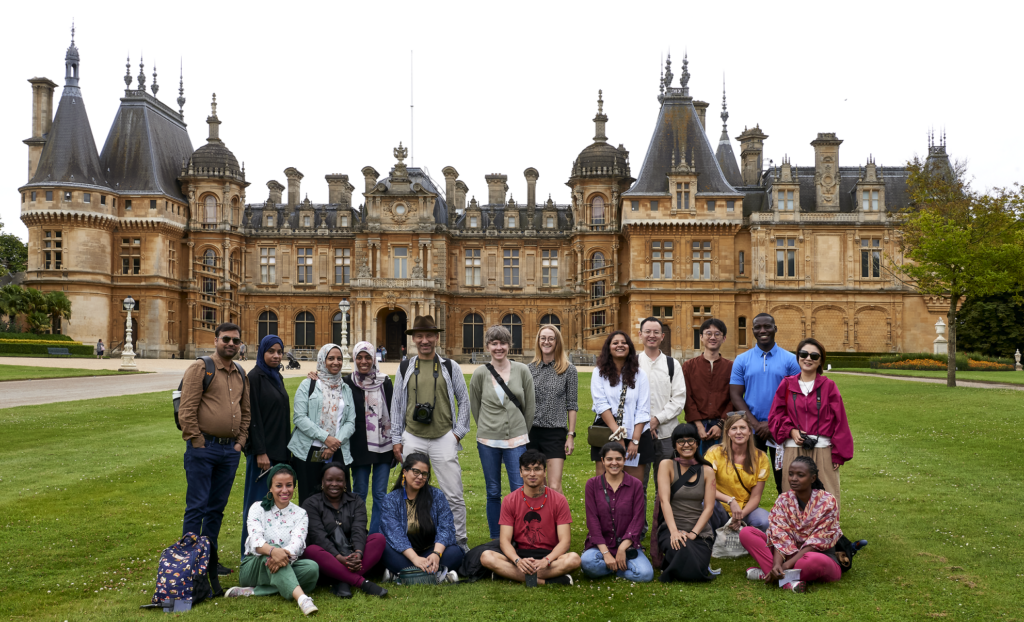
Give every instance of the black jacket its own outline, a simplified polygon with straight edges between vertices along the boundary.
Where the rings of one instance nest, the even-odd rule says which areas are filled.
[[[334,509],[321,493],[314,494],[304,501],[301,506],[308,514],[308,531],[306,544],[320,546],[332,555],[340,554],[330,538],[336,526],[340,522],[342,529],[349,540],[354,550],[365,551],[367,536],[367,517],[365,505],[361,498],[350,492],[346,492],[342,495],[338,510]]]
[[[254,367],[248,374],[250,389],[250,407],[251,417],[246,452],[246,456],[254,456],[266,453],[273,463],[286,462],[291,458],[287,446],[291,436],[291,428],[290,399],[285,389],[258,367]]]
[[[352,390],[354,407],[356,412],[355,431],[349,442],[353,463],[347,466],[363,466],[380,462],[387,463],[391,461],[390,452],[385,454],[372,453],[368,450],[366,437],[365,400],[365,391],[359,387],[350,376],[343,379]],[[383,386],[388,408],[390,408],[394,387],[389,376],[384,382]]]

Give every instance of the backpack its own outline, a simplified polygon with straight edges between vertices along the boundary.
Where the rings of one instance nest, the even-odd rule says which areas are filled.
[[[203,356],[196,359],[203,360],[205,365],[205,374],[203,380],[203,393],[205,393],[211,383],[216,372],[215,365],[211,356]],[[183,379],[176,390],[172,392],[172,398],[174,419],[177,429],[182,430],[179,418],[179,409]],[[238,371],[247,383],[247,377],[244,370],[239,363],[233,361]]]
[[[188,611],[195,605],[213,596],[207,571],[210,560],[210,546],[208,537],[188,532],[175,543],[163,551],[159,560],[155,588],[151,603],[142,608],[162,608],[168,612]]]
[[[675,362],[674,358],[670,357],[666,357],[666,361],[668,369],[668,373],[670,381],[670,383],[673,381],[675,368]]]

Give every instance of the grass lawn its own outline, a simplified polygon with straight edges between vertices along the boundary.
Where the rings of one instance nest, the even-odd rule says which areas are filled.
[[[97,370],[66,368],[57,368],[28,366],[6,365],[0,364],[0,382],[18,380],[62,378],[119,375],[148,372],[122,372],[111,370]]]
[[[852,539],[867,538],[871,544],[855,560],[854,569],[836,584],[813,586],[806,595],[797,595],[745,580],[743,572],[752,560],[713,561],[724,573],[712,584],[635,584],[610,580],[589,582],[576,575],[577,586],[542,588],[524,594],[522,586],[488,581],[460,586],[393,588],[387,600],[370,600],[360,594],[343,602],[321,587],[313,595],[325,619],[406,621],[441,620],[671,620],[689,616],[703,620],[911,620],[949,619],[1023,620],[1024,610],[1019,595],[1024,557],[1020,448],[1024,435],[1012,414],[1020,414],[1021,395],[1009,390],[964,389],[836,375],[847,406],[856,445],[855,459],[843,468],[843,529]],[[178,538],[184,505],[183,444],[172,422],[169,394],[159,393],[0,410],[0,432],[5,440],[0,469],[0,619],[71,620],[154,620],[163,614],[136,609],[151,598],[159,552]],[[187,619],[296,620],[302,616],[295,605],[276,596],[202,603]],[[472,545],[485,541],[487,532],[483,478],[471,434],[462,457]],[[581,450],[568,461],[565,485],[574,515],[573,544],[578,552],[585,537],[582,490],[593,469]],[[237,570],[242,486],[240,469],[221,535],[222,562]],[[237,583],[237,571],[222,582],[226,588]],[[590,418],[582,415],[577,429],[583,434]],[[581,412],[589,407],[589,395],[581,394]],[[301,379],[285,381],[292,392]],[[775,498],[766,491],[765,508]]]
[[[957,371],[956,376],[957,380],[980,382],[1024,385],[1024,372],[1012,371]],[[892,376],[935,378],[945,380],[948,372],[935,370],[901,370],[858,368],[838,369],[834,371],[843,372],[868,373],[872,374]]]

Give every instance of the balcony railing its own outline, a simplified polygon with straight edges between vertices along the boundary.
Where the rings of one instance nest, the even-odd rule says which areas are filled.
[[[434,279],[411,279],[389,278],[357,278],[352,280],[352,287],[357,288],[388,289],[437,289],[438,286]]]

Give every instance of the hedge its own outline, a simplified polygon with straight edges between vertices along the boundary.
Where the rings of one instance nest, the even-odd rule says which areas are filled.
[[[46,345],[49,347],[65,347],[82,345],[82,343],[77,341],[45,341],[22,339],[8,339],[0,338],[0,344],[20,344],[37,345],[41,344]]]
[[[6,339],[22,341],[22,340],[41,341],[74,341],[70,336],[64,335],[25,333],[6,333],[0,332],[0,340],[6,340]]]
[[[870,359],[870,367],[874,369],[931,370],[946,370],[948,363],[948,357],[942,354],[916,353],[903,353],[877,357]],[[974,353],[956,352],[956,368],[961,371],[1012,371],[1014,367],[1014,360],[1007,358],[992,357]]]
[[[75,345],[49,344],[43,343],[38,345],[32,344],[22,344],[0,343],[0,353],[18,355],[47,355],[49,347],[66,347],[72,355],[94,355],[94,350],[93,346],[85,345]]]

